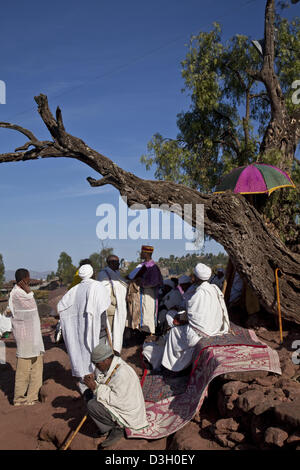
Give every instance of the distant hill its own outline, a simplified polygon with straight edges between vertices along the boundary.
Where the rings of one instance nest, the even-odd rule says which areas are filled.
[[[32,279],[46,279],[48,274],[51,274],[52,271],[49,271],[41,272],[29,270],[30,271],[30,275]],[[15,271],[11,270],[5,270],[5,276],[6,282],[9,282],[11,280],[15,280]]]

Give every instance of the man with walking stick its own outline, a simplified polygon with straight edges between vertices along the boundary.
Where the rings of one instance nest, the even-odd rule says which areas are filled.
[[[119,356],[115,356],[111,347],[106,340],[101,340],[100,344],[92,351],[91,360],[96,367],[97,377],[90,373],[84,377],[84,382],[89,389],[93,391],[94,397],[87,402],[88,413],[96,424],[102,435],[109,433],[108,437],[101,443],[101,448],[105,448],[112,445],[125,436],[124,429],[129,428],[137,430],[148,426],[146,416],[145,403],[140,383],[137,375],[133,369],[123,360]]]

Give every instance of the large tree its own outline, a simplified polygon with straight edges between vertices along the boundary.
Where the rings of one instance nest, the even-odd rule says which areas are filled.
[[[128,205],[139,203],[148,208],[153,204],[168,204],[172,212],[179,213],[184,204],[191,204],[195,210],[197,204],[204,204],[204,220],[206,233],[224,246],[240,274],[246,278],[259,297],[262,304],[268,311],[276,313],[276,293],[274,271],[277,266],[281,269],[282,277],[280,281],[282,314],[285,318],[300,323],[300,317],[298,305],[298,297],[300,289],[299,274],[300,255],[291,252],[279,237],[269,227],[261,215],[243,196],[230,193],[220,194],[211,194],[200,192],[195,187],[189,187],[185,182],[163,181],[144,180],[121,168],[105,156],[92,149],[80,139],[68,133],[65,129],[60,108],[56,109],[56,117],[51,113],[46,96],[41,94],[35,98],[40,115],[52,137],[52,141],[40,141],[31,131],[10,123],[0,123],[1,127],[13,129],[23,133],[29,140],[26,144],[13,152],[0,155],[0,162],[24,161],[41,158],[58,157],[74,158],[86,164],[102,175],[101,179],[86,178],[91,186],[113,185],[127,200]],[[274,0],[267,0],[265,18],[265,42],[264,53],[261,64],[257,63],[256,70],[252,69],[247,72],[248,79],[256,80],[263,84],[267,98],[270,104],[270,117],[261,145],[264,153],[280,152],[280,165],[284,168],[288,168],[300,137],[300,121],[299,110],[289,109],[285,101],[278,77],[275,72],[274,37]],[[229,123],[224,128],[225,134],[235,134],[235,124]],[[196,223],[196,209],[188,220],[194,227]],[[200,174],[206,163],[197,162]],[[219,123],[212,121],[210,125],[218,127]]]
[[[153,164],[156,168],[155,175],[158,179],[178,182],[203,192],[211,192],[222,175],[234,168],[258,161],[274,164],[291,173],[295,183],[300,183],[300,168],[294,154],[299,141],[299,105],[298,94],[292,85],[300,79],[300,18],[296,18],[289,23],[287,19],[275,15],[273,1],[268,1],[266,12],[266,28],[264,41],[253,41],[247,36],[238,34],[226,42],[222,42],[220,25],[215,23],[212,31],[199,33],[191,38],[186,58],[182,63],[182,75],[185,82],[185,91],[189,91],[191,98],[191,106],[188,112],[183,112],[178,115],[177,124],[180,131],[176,139],[165,138],[157,132],[148,144],[148,153],[141,158],[148,170]],[[268,218],[274,224],[283,240],[292,248],[300,243],[299,232],[295,219],[299,207],[292,203],[296,196],[295,192],[288,189],[275,192],[266,200],[264,196],[259,196],[260,207]],[[255,44],[262,46],[257,48]]]

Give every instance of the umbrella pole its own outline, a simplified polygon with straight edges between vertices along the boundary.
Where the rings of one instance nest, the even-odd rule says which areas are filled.
[[[277,302],[278,315],[279,323],[280,338],[280,342],[283,343],[282,323],[281,312],[280,300],[279,285],[278,274],[279,268],[276,268],[275,273],[276,284]]]

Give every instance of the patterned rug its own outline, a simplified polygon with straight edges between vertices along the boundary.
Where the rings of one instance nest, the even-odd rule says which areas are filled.
[[[195,349],[193,367],[189,377],[170,377],[154,374],[149,371],[143,379],[143,391],[145,398],[148,427],[138,431],[126,429],[127,438],[161,439],[177,431],[190,421],[198,410],[199,411],[207,394],[209,383],[216,377],[225,373],[261,370],[269,371],[274,373],[281,374],[279,358],[277,352],[258,340],[254,331],[231,325],[233,333],[219,337],[213,337],[200,340]]]
[[[150,373],[145,376],[142,387],[143,387],[143,394],[146,402],[157,402],[164,399],[181,394],[185,393],[189,380],[189,375],[177,377],[166,376],[159,372],[155,373],[151,371]]]

